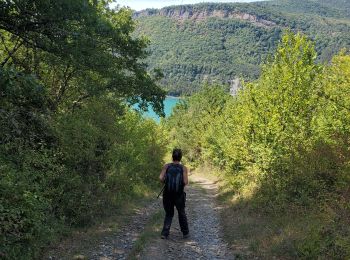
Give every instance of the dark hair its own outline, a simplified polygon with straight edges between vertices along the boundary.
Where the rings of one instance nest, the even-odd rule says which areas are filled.
[[[173,161],[181,161],[182,157],[182,151],[181,149],[177,149],[177,148],[173,150],[172,155]]]

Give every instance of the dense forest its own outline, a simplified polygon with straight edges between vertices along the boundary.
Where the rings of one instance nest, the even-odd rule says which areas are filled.
[[[250,3],[205,3],[201,4],[167,7],[159,10],[155,9],[149,9],[133,14],[137,21],[136,36],[145,35],[150,41],[149,51],[151,55],[146,60],[152,70],[158,68],[165,74],[161,83],[171,94],[175,95],[192,93],[198,90],[203,83],[230,85],[231,81],[237,78],[252,80],[258,78],[260,74],[260,65],[266,61],[275,51],[279,40],[284,30],[289,28],[295,32],[301,31],[315,41],[318,55],[318,62],[329,62],[332,56],[342,49],[350,47],[350,6],[346,1],[303,1],[280,0]]]
[[[38,259],[41,248],[72,228],[93,224],[104,216],[118,211],[121,205],[129,202],[134,198],[141,198],[151,189],[163,159],[164,150],[163,139],[155,122],[143,119],[140,115],[129,110],[125,103],[138,102],[145,107],[150,104],[161,113],[165,94],[156,84],[157,75],[147,73],[141,60],[146,56],[146,41],[131,36],[134,26],[130,10],[122,9],[117,11],[109,9],[108,1],[65,0],[52,1],[0,0],[0,6],[0,166],[0,259]]]
[[[243,240],[251,240],[251,250],[261,259],[346,259],[350,257],[349,189],[350,181],[349,169],[350,113],[350,56],[346,53],[342,52],[334,56],[329,64],[322,65],[317,62],[317,53],[313,42],[303,35],[287,32],[283,36],[272,59],[263,66],[261,75],[257,80],[244,83],[237,95],[232,97],[221,86],[209,86],[177,105],[171,117],[163,124],[169,133],[174,146],[182,147],[187,157],[187,163],[197,166],[210,165],[225,181],[227,185],[224,191],[228,193],[227,204],[236,209],[235,214],[241,215],[238,219],[247,218],[249,223],[245,228]],[[225,228],[227,237],[236,241],[239,233],[234,231],[241,224],[233,222]],[[255,217],[266,221],[259,225],[259,231],[254,235],[255,223],[251,220]],[[227,218],[234,218],[233,214]]]

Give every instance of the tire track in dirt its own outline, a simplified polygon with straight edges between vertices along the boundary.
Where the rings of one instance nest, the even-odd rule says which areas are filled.
[[[41,259],[56,260],[76,259],[79,260],[104,260],[127,259],[137,241],[147,225],[148,222],[159,209],[161,205],[159,200],[155,199],[145,206],[136,208],[130,217],[115,231],[110,231],[109,228],[92,228],[92,234],[90,235],[89,230],[81,234],[75,236],[73,235],[59,244],[54,246],[45,253]],[[97,237],[88,237],[96,234]]]
[[[217,193],[217,186],[213,182],[196,176],[192,176],[192,180],[196,185],[190,185],[187,189],[187,195],[186,212],[188,217],[190,233],[190,238],[183,240],[178,221],[178,217],[174,216],[170,235],[168,240],[157,239],[150,242],[144,250],[139,258],[144,260],[167,259],[234,259],[233,253],[229,250],[228,245],[224,242],[220,225],[219,216],[220,207],[216,206],[215,197]]]
[[[117,233],[110,235],[101,240],[98,246],[90,251],[87,255],[87,259],[96,260],[113,260],[118,259],[122,260],[127,259],[133,248],[133,247],[143,231],[149,220],[152,216],[158,210],[160,206],[160,202],[155,200],[151,203],[145,207],[136,211],[130,222],[122,227]]]
[[[140,208],[132,215],[128,221],[114,232],[107,232],[96,240],[91,246],[83,250],[79,250],[79,256],[73,253],[75,246],[79,245],[80,241],[76,241],[71,245],[62,245],[61,251],[66,250],[71,252],[70,257],[61,258],[54,253],[42,258],[51,260],[62,259],[74,259],[109,260],[121,259],[120,260],[133,258],[146,260],[185,259],[234,259],[233,254],[229,249],[227,244],[224,242],[219,219],[220,209],[216,203],[217,185],[213,182],[192,174],[191,178],[192,184],[185,188],[187,193],[186,212],[188,217],[190,236],[188,239],[183,239],[180,229],[176,209],[171,229],[169,239],[165,240],[160,239],[160,230],[158,238],[148,241],[142,251],[135,256],[131,254],[136,243],[140,237],[151,218],[162,208],[162,199],[154,200],[144,207]],[[159,222],[159,227],[163,224]]]

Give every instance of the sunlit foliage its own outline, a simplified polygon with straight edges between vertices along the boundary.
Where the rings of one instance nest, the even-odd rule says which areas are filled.
[[[0,197],[0,259],[38,259],[41,248],[60,235],[62,231],[74,226],[85,226],[96,222],[108,214],[117,212],[121,204],[150,190],[161,165],[164,152],[161,133],[154,122],[144,119],[126,106],[127,102],[138,102],[144,107],[151,104],[158,113],[162,113],[164,93],[157,85],[158,74],[149,74],[142,60],[146,55],[147,40],[131,36],[134,26],[131,16],[131,11],[127,9],[113,10],[109,8],[110,1],[44,1],[0,0]]]
[[[349,239],[350,235],[345,211],[338,208],[349,207],[348,198],[350,154],[349,156],[350,126],[349,94],[350,86],[350,56],[343,52],[333,58],[331,63],[322,65],[316,62],[317,58],[313,42],[301,34],[286,32],[282,38],[273,59],[264,65],[259,79],[251,83],[245,83],[237,96],[232,97],[214,88],[206,88],[177,107],[167,124],[179,146],[183,146],[192,157],[195,165],[208,163],[213,164],[229,179],[232,190],[243,199],[247,199],[244,193],[248,187],[250,197],[256,205],[272,212],[281,212],[292,205],[305,208],[322,213],[325,208],[332,208],[332,213],[328,217],[339,223],[329,228],[329,221],[325,222],[304,241],[295,241],[299,256],[309,258],[327,256],[331,258],[345,258],[350,256],[349,244],[344,242]],[[330,233],[324,234],[326,228]]]

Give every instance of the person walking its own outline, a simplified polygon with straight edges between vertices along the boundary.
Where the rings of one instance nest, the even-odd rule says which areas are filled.
[[[165,164],[163,167],[159,177],[160,181],[164,183],[163,200],[163,205],[165,212],[165,216],[163,228],[161,234],[161,239],[167,239],[169,235],[173,216],[174,216],[174,205],[178,212],[178,217],[181,230],[183,234],[183,238],[189,238],[189,232],[187,218],[185,211],[186,195],[184,191],[184,187],[188,184],[188,170],[181,162],[182,157],[182,153],[181,149],[174,149],[172,153],[172,163]]]

